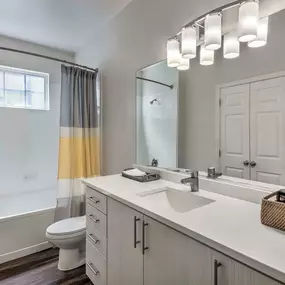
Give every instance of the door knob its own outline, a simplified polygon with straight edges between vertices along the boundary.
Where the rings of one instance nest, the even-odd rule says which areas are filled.
[[[248,160],[244,160],[246,161],[243,161],[244,166],[249,166],[250,162]]]
[[[250,166],[253,167],[254,167],[258,164],[254,161],[252,161],[251,163],[250,161]]]

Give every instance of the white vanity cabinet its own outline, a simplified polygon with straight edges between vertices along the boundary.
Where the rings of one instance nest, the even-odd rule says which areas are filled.
[[[108,285],[125,285],[129,284],[134,285],[143,285],[143,257],[141,253],[141,223],[143,219],[143,215],[136,211],[112,199],[108,198],[108,263],[107,261],[108,269]]]
[[[144,285],[171,285],[175,284],[184,285],[211,285],[211,252],[210,248],[206,247],[192,239],[148,217],[144,217],[145,229],[145,247],[147,248],[144,255]]]
[[[212,250],[212,261],[213,267],[212,269],[214,282],[211,284],[215,285],[282,285],[281,284],[262,274],[222,254]],[[215,268],[215,259],[221,266]],[[216,275],[216,284],[215,283],[215,273]]]
[[[177,284],[181,285],[196,284],[211,285],[211,250],[195,241],[180,233],[112,199],[108,199],[108,285],[124,285],[128,284],[137,285],[170,285]]]
[[[99,193],[95,190],[88,189],[91,199],[87,197],[87,264],[86,268],[87,274],[95,285],[171,285],[175,284],[184,285],[280,285],[282,284],[236,261],[169,227],[109,197],[99,195],[100,201],[96,203]],[[99,225],[93,221],[100,220]],[[93,196],[91,191],[95,192]],[[99,240],[97,243],[93,241]]]
[[[107,197],[104,195],[86,186],[86,274],[94,284],[99,285],[107,285],[107,267],[106,263],[107,257],[107,211],[106,207],[107,203]]]

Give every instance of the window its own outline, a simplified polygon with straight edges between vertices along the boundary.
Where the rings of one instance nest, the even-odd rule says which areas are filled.
[[[49,75],[45,73],[42,73],[25,70],[2,66],[0,66],[0,107],[5,107],[20,108],[42,110],[49,110]]]

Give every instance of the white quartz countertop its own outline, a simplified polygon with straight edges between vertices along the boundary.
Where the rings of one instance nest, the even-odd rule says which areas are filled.
[[[165,192],[155,194],[142,197],[137,194],[147,191],[165,187],[169,187],[184,191],[188,191],[190,187],[160,179],[157,181],[145,183],[141,183],[127,179],[118,174],[87,179],[82,180],[84,183],[100,192],[117,200],[193,238],[216,250],[221,252],[255,269],[280,281],[285,283],[285,233],[266,226],[262,225],[260,221],[260,205],[253,203],[217,194],[212,192],[201,190],[193,195],[202,196],[216,201],[215,202],[188,212],[177,211],[170,203]]]

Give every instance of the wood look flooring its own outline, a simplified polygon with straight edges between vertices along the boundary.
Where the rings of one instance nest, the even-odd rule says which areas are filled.
[[[57,269],[58,257],[58,249],[49,249],[44,251],[24,257],[2,264],[0,264],[0,284],[3,285],[73,285],[92,285],[91,281],[90,281],[85,273],[85,266],[82,266],[73,270],[65,272],[60,271]]]

